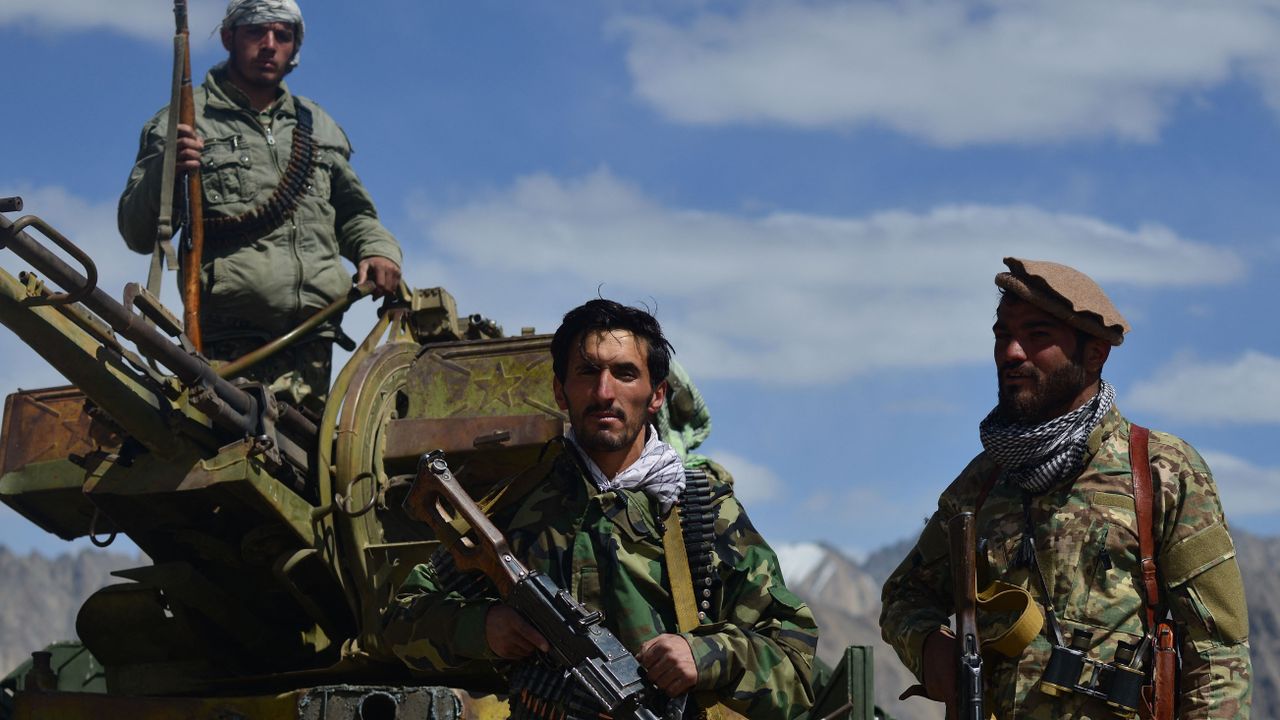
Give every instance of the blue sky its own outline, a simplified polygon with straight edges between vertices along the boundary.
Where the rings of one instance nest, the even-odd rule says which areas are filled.
[[[405,249],[407,279],[416,286],[446,285],[466,312],[483,312],[511,331],[530,325],[549,332],[565,310],[596,294],[653,306],[712,408],[715,429],[706,449],[735,472],[746,507],[772,543],[822,540],[857,554],[915,533],[941,490],[979,449],[976,425],[995,399],[989,335],[1003,255],[1072,263],[1100,281],[1135,328],[1105,370],[1130,418],[1191,440],[1214,467],[1231,525],[1270,535],[1280,528],[1280,460],[1272,449],[1280,415],[1280,335],[1272,315],[1280,258],[1275,193],[1280,156],[1280,14],[1270,2],[1205,3],[1192,0],[970,2],[445,2],[303,3],[308,31],[291,89],[318,101],[344,126],[357,151],[352,160]],[[0,66],[6,69],[0,194],[22,194],[27,205],[95,254],[109,289],[145,275],[146,259],[126,251],[115,231],[114,206],[133,159],[140,125],[167,100],[172,15],[168,3],[149,0],[9,0],[0,7]],[[33,354],[0,328],[0,391],[60,382]],[[211,35],[223,4],[193,1],[196,74],[225,55]],[[1,510],[0,544],[57,553],[66,546]],[[362,335],[372,308],[348,316],[347,332]],[[21,261],[0,251],[0,265],[15,274]]]

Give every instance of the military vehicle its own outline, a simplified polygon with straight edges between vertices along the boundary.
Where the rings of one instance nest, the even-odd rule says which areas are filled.
[[[115,573],[123,581],[92,594],[77,614],[78,642],[48,647],[0,683],[0,718],[419,718],[504,717],[506,709],[492,678],[412,674],[380,642],[380,614],[410,569],[437,547],[427,526],[409,519],[401,508],[420,454],[445,450],[461,482],[475,498],[533,461],[548,441],[562,434],[566,420],[552,399],[549,335],[503,336],[500,326],[478,315],[459,316],[452,295],[440,288],[408,291],[383,305],[377,322],[338,373],[320,418],[280,402],[263,385],[236,380],[235,375],[305,332],[309,324],[242,360],[215,368],[192,349],[177,319],[140,285],[128,284],[119,302],[97,286],[95,263],[39,216],[5,217],[22,209],[20,198],[0,198],[0,320],[74,385],[14,393],[6,399],[0,446],[0,499],[39,527],[66,540],[88,536],[98,546],[123,533],[145,552],[152,564]],[[852,650],[854,662],[843,668],[814,717],[870,718],[870,659]],[[367,289],[358,288],[316,317],[335,315]],[[8,254],[35,269],[13,276],[3,269]]]

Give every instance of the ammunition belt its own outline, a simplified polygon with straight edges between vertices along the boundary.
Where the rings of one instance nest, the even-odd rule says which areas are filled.
[[[508,699],[511,720],[596,720],[609,717],[599,701],[587,693],[566,670],[551,667],[542,661],[530,661],[517,664],[510,673],[510,689]]]
[[[206,235],[211,241],[222,241],[262,237],[279,227],[293,215],[303,194],[307,189],[315,158],[315,145],[313,139],[313,114],[295,96],[294,105],[297,122],[293,135],[289,160],[282,179],[265,203],[236,216],[204,217],[204,227]]]
[[[445,547],[438,547],[433,553],[427,564],[440,590],[445,593],[457,593],[468,601],[482,598],[492,589],[492,585],[483,574],[477,571],[463,572],[458,568],[452,555]]]
[[[686,470],[686,485],[680,501],[680,517],[684,540],[700,617],[715,622],[718,618],[719,604],[716,597],[719,591],[719,577],[715,569],[713,554],[717,513],[712,504],[713,494],[709,478],[704,470]]]

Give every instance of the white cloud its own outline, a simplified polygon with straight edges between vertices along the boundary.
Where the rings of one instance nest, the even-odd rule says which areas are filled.
[[[734,493],[749,509],[753,503],[763,502],[775,498],[781,489],[781,483],[777,475],[769,468],[751,461],[740,455],[730,452],[718,451],[713,454],[713,459],[722,465],[734,476]]]
[[[1280,358],[1250,350],[1231,362],[1203,362],[1190,357],[1178,359],[1159,369],[1147,380],[1136,385],[1125,399],[1125,403],[1137,409],[1160,413],[1168,418],[1190,423],[1280,423]]]
[[[1266,514],[1280,512],[1280,467],[1260,467],[1238,457],[1225,453],[1209,451],[1202,453],[1214,476],[1229,522],[1232,517]]]
[[[732,14],[700,11],[684,22],[637,16],[619,18],[612,27],[629,41],[627,59],[637,95],[673,121],[697,124],[753,123],[832,128],[877,124],[945,146],[995,142],[1022,142],[1106,136],[1138,141],[1153,141],[1176,102],[1244,73],[1263,82],[1265,96],[1280,108],[1280,13],[1270,0],[1212,3],[1195,0],[1133,0],[1121,3],[1098,0],[1003,2],[999,0],[780,3],[763,0],[745,4]]]
[[[838,380],[880,368],[935,367],[986,361],[996,290],[991,280],[1005,255],[1053,259],[1080,268],[1106,286],[1185,286],[1233,281],[1244,273],[1243,262],[1230,251],[1185,239],[1156,224],[1125,229],[1089,217],[1051,213],[1028,206],[943,206],[926,213],[883,212],[862,218],[777,213],[755,217],[664,207],[605,169],[566,182],[543,174],[521,178],[510,189],[456,209],[417,215],[437,252],[452,259],[448,282],[459,299],[482,297],[495,318],[523,317],[548,330],[559,321],[555,314],[599,293],[627,302],[649,302],[674,340],[681,360],[703,377],[805,383]]]
[[[171,40],[175,30],[174,16],[171,3],[141,0],[6,0],[0,7],[0,26],[30,27],[45,32],[75,32],[105,29],[130,37],[158,41]],[[209,34],[221,19],[224,6],[216,0],[189,0],[188,23],[192,45],[209,42]]]

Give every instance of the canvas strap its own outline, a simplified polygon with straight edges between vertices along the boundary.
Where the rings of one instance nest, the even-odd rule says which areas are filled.
[[[700,625],[694,584],[680,516],[680,505],[675,505],[665,521],[663,544],[673,602],[676,613],[678,630],[687,632]],[[698,700],[708,720],[732,720],[744,717],[722,704],[711,693],[698,693]]]
[[[176,167],[178,110],[186,52],[186,34],[179,33],[174,36],[174,57],[171,87],[171,101],[167,120],[164,151],[162,161],[161,193],[155,245],[152,253],[146,288],[156,298],[160,297],[163,268],[167,265],[171,269],[176,269],[176,254],[171,241],[174,231],[173,218],[173,198],[176,179]]]

